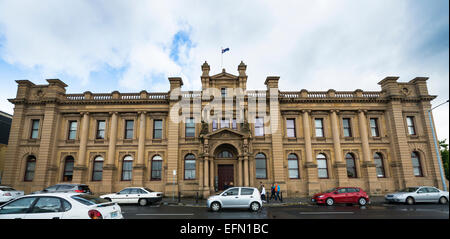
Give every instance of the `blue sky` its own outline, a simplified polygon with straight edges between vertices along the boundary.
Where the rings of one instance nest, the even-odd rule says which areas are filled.
[[[17,86],[14,80],[27,79],[37,84],[46,84],[45,79],[58,78],[68,84],[67,93],[96,92],[138,92],[144,89],[148,91],[166,91],[170,88],[167,77],[178,76],[183,78],[185,90],[200,90],[201,64],[206,60],[211,66],[211,75],[220,72],[221,47],[229,47],[230,51],[225,53],[223,67],[232,74],[237,74],[237,66],[242,59],[247,65],[248,89],[264,89],[265,76],[280,75],[280,90],[356,90],[380,90],[378,82],[386,76],[399,76],[401,81],[406,82],[418,76],[430,77],[428,83],[430,94],[440,96],[432,102],[435,106],[449,98],[449,0],[338,0],[296,1],[232,1],[180,1],[62,0],[22,1],[0,0],[0,110],[12,114],[14,106],[6,100],[15,97]],[[434,114],[439,138],[448,138],[448,104],[435,110]]]

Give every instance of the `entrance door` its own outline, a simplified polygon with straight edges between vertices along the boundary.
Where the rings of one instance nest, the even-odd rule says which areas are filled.
[[[218,187],[219,191],[221,191],[225,189],[224,186],[229,184],[232,181],[234,185],[234,166],[232,165],[218,165]]]

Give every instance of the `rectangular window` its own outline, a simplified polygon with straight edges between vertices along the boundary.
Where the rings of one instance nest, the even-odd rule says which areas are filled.
[[[287,119],[286,122],[287,137],[295,138],[296,136],[295,123],[295,119]]]
[[[323,119],[321,118],[316,118],[315,121],[315,127],[316,137],[324,137],[324,136]]]
[[[378,120],[377,118],[370,118],[370,122],[371,134],[373,137],[379,137],[379,133]]]
[[[133,138],[134,126],[134,120],[126,120],[125,123],[125,139],[131,139]]]
[[[344,137],[352,137],[351,123],[351,119],[349,118],[343,118],[343,127]]]
[[[162,133],[163,127],[162,120],[160,119],[156,119],[154,120],[153,129],[153,139],[162,139]]]
[[[188,118],[187,120],[186,118],[185,127],[185,133],[186,137],[195,137],[195,123],[193,118]]]
[[[104,139],[105,137],[105,127],[106,125],[104,120],[98,120],[97,122],[97,126],[96,139]]]
[[[299,171],[298,164],[298,160],[294,159],[296,160],[288,160],[289,176],[290,179],[298,179],[299,177]]]
[[[232,129],[238,130],[237,129],[237,120],[236,119],[232,119]]]
[[[221,88],[221,95],[223,98],[226,97],[226,88]]]
[[[218,120],[214,119],[212,121],[212,129],[213,131],[217,130],[218,126],[217,125],[217,121]]]
[[[413,116],[409,116],[407,117],[407,121],[408,133],[411,135],[416,135],[415,127],[414,122],[414,118]]]
[[[69,121],[69,125],[68,138],[70,140],[74,140],[76,139],[77,127],[77,121]]]
[[[39,128],[39,124],[40,120],[32,120],[31,134],[30,138],[32,139],[36,139],[38,138]]]
[[[318,169],[318,177],[321,178],[328,178],[327,159],[317,159]]]
[[[220,123],[220,128],[229,128],[230,124],[229,120],[227,119],[222,119]]]
[[[259,117],[255,118],[255,136],[264,136],[264,118],[257,118]]]

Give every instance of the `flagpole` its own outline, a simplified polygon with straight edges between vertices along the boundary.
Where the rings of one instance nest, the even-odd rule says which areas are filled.
[[[221,47],[221,71],[223,68],[223,47]]]

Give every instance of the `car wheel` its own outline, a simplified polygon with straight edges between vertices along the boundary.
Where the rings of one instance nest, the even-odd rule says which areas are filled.
[[[147,200],[145,199],[140,199],[138,202],[140,206],[146,206],[147,204]]]
[[[359,205],[364,206],[367,204],[367,200],[364,198],[360,198],[358,201]]]
[[[414,198],[410,197],[409,196],[406,200],[406,204],[411,205],[413,205],[415,202]]]
[[[220,209],[220,204],[217,202],[213,202],[211,205],[211,210],[215,212],[219,211]]]
[[[447,204],[448,201],[446,197],[445,198],[444,196],[440,198],[439,201],[440,204]]]
[[[259,210],[260,208],[260,207],[259,203],[255,202],[253,202],[252,204],[251,202],[250,209],[254,212],[255,212]]]
[[[326,201],[326,203],[328,206],[332,206],[334,204],[334,200],[332,198],[328,198]]]

